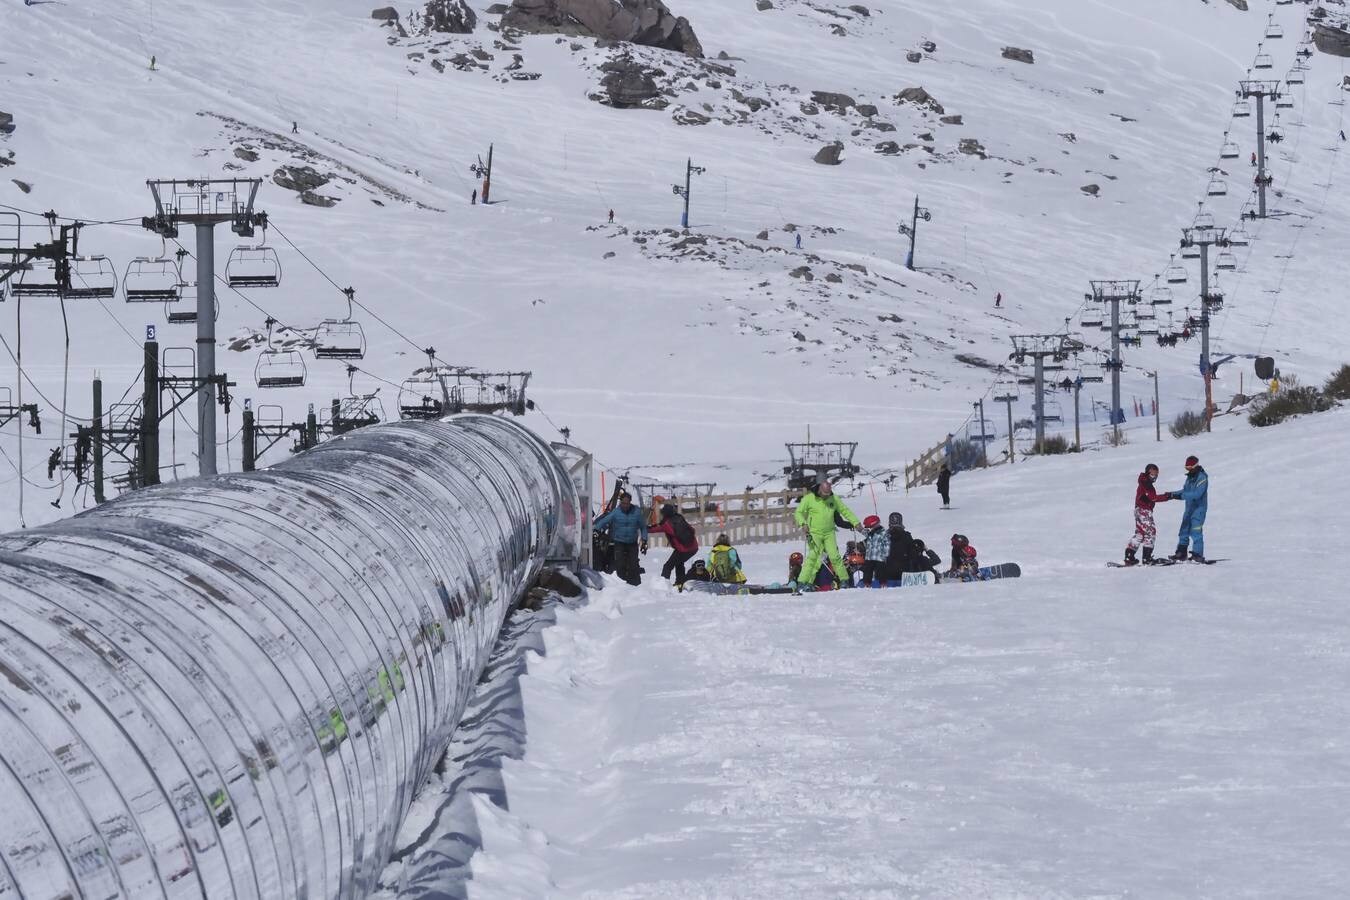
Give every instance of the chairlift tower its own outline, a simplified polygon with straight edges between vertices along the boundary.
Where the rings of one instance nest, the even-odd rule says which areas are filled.
[[[1110,306],[1111,355],[1105,366],[1111,371],[1112,396],[1111,420],[1115,436],[1119,437],[1119,427],[1122,416],[1120,376],[1123,366],[1120,353],[1122,325],[1120,315],[1120,305],[1123,301],[1132,306],[1137,306],[1141,299],[1140,280],[1099,280],[1090,282],[1092,291],[1085,297],[1088,301]]]
[[[1240,99],[1256,99],[1257,139],[1257,173],[1255,181],[1258,195],[1258,210],[1244,215],[1248,218],[1267,218],[1267,189],[1273,182],[1273,177],[1267,172],[1266,155],[1265,100],[1278,101],[1281,96],[1279,81],[1261,81],[1241,81],[1237,94]]]
[[[821,476],[828,477],[832,482],[839,479],[852,477],[860,471],[852,461],[858,445],[857,442],[834,442],[826,443],[809,441],[804,443],[786,443],[790,461],[783,471],[788,476],[787,487],[791,490],[812,487]]]
[[[482,178],[481,201],[484,205],[489,203],[494,150],[494,145],[490,143],[486,164],[480,155],[470,167],[471,171],[477,176]]]
[[[256,227],[267,228],[266,212],[254,212],[254,202],[262,179],[223,179],[147,180],[155,205],[155,215],[142,219],[142,227],[167,239],[177,239],[180,226],[189,225],[195,227],[197,274],[196,358],[198,386],[198,441],[199,475],[217,474],[216,405],[216,384],[218,380],[215,365],[216,332],[215,257],[214,228],[220,224],[228,224],[233,232],[242,237],[253,237]]]
[[[1206,431],[1211,431],[1213,406],[1212,383],[1214,373],[1210,358],[1210,327],[1211,311],[1217,311],[1222,306],[1222,295],[1210,290],[1209,251],[1211,247],[1227,248],[1231,245],[1225,228],[1184,228],[1180,246],[1198,248],[1200,252],[1201,278],[1201,310],[1199,320],[1201,335],[1201,352],[1200,365],[1205,387],[1205,408]]]
[[[702,174],[706,173],[706,168],[692,165],[692,159],[687,159],[686,174],[685,182],[683,187],[677,184],[672,185],[673,194],[683,198],[684,204],[681,222],[681,227],[687,229],[689,226],[689,217],[692,180],[692,174]]]
[[[1006,394],[997,395],[992,398],[993,402],[1006,404],[1007,409],[1009,456],[1009,464],[1015,464],[1015,453],[1014,428],[1012,406],[1019,399],[1018,395],[1011,393],[1004,393]]]
[[[914,262],[918,220],[928,222],[932,220],[932,215],[930,210],[919,205],[919,199],[916,194],[912,216],[910,224],[901,223],[898,227],[898,233],[909,237],[910,245],[905,264],[906,268],[913,271],[915,267]]]
[[[1044,446],[1045,430],[1045,375],[1047,358],[1054,363],[1063,363],[1072,355],[1082,351],[1086,346],[1080,341],[1070,337],[1067,333],[1034,335],[1015,335],[1011,337],[1014,349],[1009,359],[1020,364],[1030,359],[1034,362],[1034,373],[1036,440],[1038,449]]]
[[[988,467],[988,442],[993,439],[994,435],[988,433],[986,429],[984,409],[984,399],[974,401],[972,405],[978,414],[979,426],[979,438],[981,446],[982,459],[984,467]]]

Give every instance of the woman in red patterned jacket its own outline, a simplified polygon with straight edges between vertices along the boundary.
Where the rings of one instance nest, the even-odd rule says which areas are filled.
[[[1134,508],[1135,516],[1135,531],[1126,548],[1124,562],[1128,566],[1140,563],[1149,564],[1153,562],[1153,554],[1156,535],[1156,528],[1154,520],[1154,508],[1156,503],[1171,500],[1170,493],[1155,491],[1154,484],[1159,473],[1157,464],[1149,464],[1139,476]],[[1136,557],[1136,553],[1142,544],[1143,549],[1142,560]]]

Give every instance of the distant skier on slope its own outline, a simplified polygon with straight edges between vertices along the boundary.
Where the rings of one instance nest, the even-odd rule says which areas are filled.
[[[995,304],[995,309],[1001,308],[1002,296],[1001,291],[996,293]]]
[[[1188,543],[1191,551],[1190,560],[1205,563],[1203,529],[1207,513],[1208,475],[1193,454],[1185,460],[1187,477],[1182,489],[1170,493],[1171,498],[1186,501],[1176,551],[1172,558],[1182,561],[1187,559]]]
[[[802,240],[801,235],[799,232],[795,237],[795,249],[802,250]]]
[[[951,568],[943,575],[946,577],[967,580],[977,579],[979,572],[979,566],[976,549],[966,536],[958,533],[953,535],[951,539],[952,554],[951,559]]]
[[[833,492],[832,485],[826,476],[820,475],[816,482],[804,496],[795,514],[795,521],[803,530],[808,545],[799,583],[808,588],[813,584],[823,558],[828,559],[837,578],[847,570],[840,554],[836,536],[836,514],[855,529],[860,527],[860,519]]]
[[[947,464],[943,464],[938,475],[936,485],[943,502],[943,508],[950,508],[950,481],[953,474]]]
[[[1138,477],[1134,509],[1135,531],[1128,543],[1125,553],[1124,563],[1128,566],[1137,564],[1140,560],[1135,555],[1142,545],[1142,562],[1147,565],[1153,561],[1153,553],[1156,540],[1156,525],[1154,519],[1154,508],[1156,503],[1171,500],[1171,494],[1166,492],[1160,493],[1156,491],[1154,484],[1159,474],[1159,467],[1155,464],[1149,463]]]

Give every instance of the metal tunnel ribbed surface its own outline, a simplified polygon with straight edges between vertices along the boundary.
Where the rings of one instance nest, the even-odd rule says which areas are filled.
[[[0,897],[51,898],[345,898],[365,896],[382,867],[414,793],[447,744],[509,609],[549,557],[569,557],[579,515],[575,489],[550,448],[514,421],[465,415],[440,422],[398,423],[356,431],[264,471],[200,479],[138,492],[50,527],[0,536],[0,887]]]

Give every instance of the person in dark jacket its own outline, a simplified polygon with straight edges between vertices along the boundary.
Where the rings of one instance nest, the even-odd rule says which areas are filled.
[[[914,572],[927,572],[933,575],[935,581],[940,582],[941,578],[938,568],[941,563],[941,558],[936,552],[928,548],[922,540],[915,539],[914,543],[916,558]]]
[[[1145,469],[1138,477],[1134,509],[1135,531],[1127,545],[1124,561],[1125,565],[1134,565],[1141,561],[1135,557],[1137,552],[1142,545],[1142,562],[1149,565],[1153,560],[1154,545],[1156,540],[1156,527],[1154,519],[1154,508],[1157,502],[1164,502],[1172,498],[1169,493],[1158,493],[1153,486],[1159,474],[1159,467],[1155,464],[1148,464]]]
[[[1176,553],[1172,557],[1183,562],[1187,557],[1188,543],[1191,551],[1190,559],[1196,562],[1205,562],[1203,528],[1207,514],[1208,475],[1200,465],[1198,458],[1193,455],[1187,458],[1185,462],[1187,477],[1182,489],[1171,493],[1171,499],[1185,500],[1185,504]]]
[[[646,553],[648,530],[644,511],[633,504],[631,494],[625,490],[620,496],[620,502],[614,509],[598,518],[594,524],[594,530],[606,532],[612,542],[615,574],[627,583],[636,586],[641,584],[638,559],[639,552]]]
[[[714,579],[708,569],[704,560],[698,559],[692,563],[686,576],[686,581],[693,581],[710,582]]]
[[[941,468],[937,477],[936,485],[943,502],[943,508],[950,508],[950,484],[952,473],[948,466],[945,463]]]
[[[669,579],[674,571],[676,587],[683,584],[686,576],[685,563],[695,555],[699,548],[694,530],[671,502],[662,506],[660,511],[661,521],[649,530],[653,533],[663,534],[672,548],[672,553],[662,568],[661,574],[663,578]]]
[[[911,534],[904,528],[902,515],[897,512],[889,514],[887,534],[889,538],[889,546],[885,569],[885,579],[889,582],[898,582],[905,572],[913,571],[914,557],[914,540]]]

